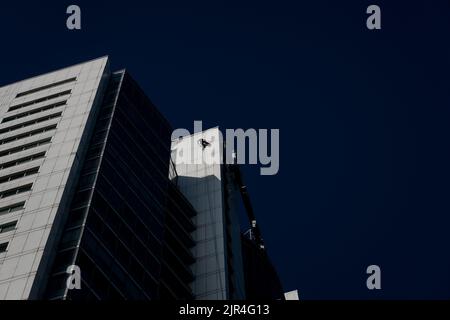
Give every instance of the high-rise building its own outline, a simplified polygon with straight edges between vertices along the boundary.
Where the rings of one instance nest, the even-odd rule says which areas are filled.
[[[195,299],[283,299],[283,290],[276,272],[267,255],[253,211],[247,188],[243,182],[241,171],[238,165],[226,162],[227,148],[232,148],[223,141],[220,129],[216,127],[190,135],[179,137],[172,141],[172,159],[175,165],[177,176],[177,186],[197,211],[197,215],[193,218],[196,229],[193,234],[196,245],[192,250],[195,261],[192,267],[195,277],[192,286]],[[242,215],[248,218],[248,229],[241,230]],[[227,151],[233,153],[232,149]]]
[[[57,247],[69,210],[98,113],[107,84],[107,57],[22,81],[0,88],[0,178],[3,183],[0,184],[0,225],[10,224],[14,227],[2,229],[0,236],[0,299],[24,299],[41,297],[51,268],[51,262]]]
[[[178,165],[177,155],[188,141],[199,141],[196,135],[171,142],[172,128],[126,71],[110,72],[108,56],[15,83],[0,88],[0,299],[63,299],[86,300],[127,299],[245,299],[249,284],[237,210],[233,208],[239,184],[235,178],[237,168],[215,164],[191,167]],[[202,158],[212,149],[217,150],[206,157],[223,157],[223,147],[218,138],[218,128],[201,132],[201,142],[194,145]],[[71,288],[67,281],[75,265],[81,273],[81,288]],[[258,242],[253,241],[259,251]]]
[[[193,270],[196,276],[192,287],[196,298],[201,299],[245,299],[245,285],[243,277],[243,270],[241,250],[239,221],[236,210],[234,210],[234,186],[227,173],[226,166],[222,165],[224,154],[224,144],[220,137],[219,128],[213,128],[208,130],[179,138],[172,142],[172,160],[174,161],[177,175],[177,185],[196,210],[197,214],[194,218],[196,229],[193,235],[196,245],[193,251],[195,259]]]

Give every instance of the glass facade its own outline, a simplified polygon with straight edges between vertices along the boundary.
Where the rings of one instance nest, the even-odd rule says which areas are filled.
[[[194,278],[188,266],[194,262],[189,249],[195,244],[189,234],[194,228],[191,221],[196,212],[177,190],[168,178],[169,167],[171,127],[127,73],[122,71],[112,75],[78,183],[77,191],[73,199],[69,215],[59,246],[45,294],[47,299],[93,300],[126,299],[135,300],[164,299],[190,299],[192,295],[189,284]],[[80,267],[82,278],[81,290],[68,290],[66,283],[68,275],[65,269],[72,264]]]
[[[264,300],[268,301],[273,300],[284,300],[284,291],[276,270],[272,264],[266,251],[262,249],[252,240],[242,234],[242,255],[243,259],[245,283],[246,295],[246,299],[251,300]]]

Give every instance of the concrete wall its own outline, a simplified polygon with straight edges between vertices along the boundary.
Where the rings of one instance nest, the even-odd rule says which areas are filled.
[[[58,231],[62,229],[61,225],[65,219],[66,209],[70,202],[90,133],[94,124],[97,107],[101,101],[103,89],[108,77],[107,65],[108,61],[107,57],[98,59],[8,85],[0,88],[0,119],[36,109],[54,102],[68,100],[65,105],[8,122],[0,124],[0,129],[43,117],[61,111],[63,116],[0,134],[0,140],[26,132],[56,124],[57,129],[0,145],[0,153],[5,150],[50,137],[52,143],[0,157],[0,164],[42,151],[46,157],[5,169],[0,169],[0,178],[14,172],[18,172],[24,169],[38,166],[40,171],[36,174],[0,184],[0,191],[31,183],[32,190],[0,199],[0,208],[25,200],[24,209],[0,215],[0,224],[18,220],[15,230],[0,234],[0,244],[8,243],[7,251],[0,254],[0,299],[34,299],[40,297],[48,270],[59,236]],[[69,89],[73,90],[71,94],[18,109],[14,111],[6,112],[10,106],[30,101]],[[67,79],[77,77],[76,81],[40,91],[16,98],[16,94],[25,91]]]
[[[192,251],[196,261],[191,268],[196,278],[191,286],[196,299],[213,300],[227,299],[228,293],[226,262],[224,206],[221,166],[221,161],[223,154],[223,143],[219,137],[219,128],[212,129],[175,140],[172,144],[172,159],[175,164],[178,177],[178,185],[180,190],[191,203],[198,213],[193,222],[197,228],[193,235],[196,245]],[[200,142],[202,138],[211,144],[203,148]]]

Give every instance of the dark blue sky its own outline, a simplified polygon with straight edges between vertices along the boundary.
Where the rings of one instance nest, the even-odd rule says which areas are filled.
[[[287,290],[298,289],[302,299],[366,299],[379,298],[450,299],[450,73],[450,1],[443,1],[260,1],[129,1],[120,2],[104,1],[0,2],[1,60],[0,85],[108,54],[112,60],[113,70],[126,67],[174,127],[192,128],[193,120],[204,120],[205,127],[219,125],[223,128],[279,128],[281,136],[280,174],[270,177],[259,176],[259,167],[245,168],[246,178],[268,249]],[[366,9],[369,4],[378,4],[382,11],[382,31],[370,31],[365,27]],[[82,8],[82,31],[68,31],[65,26],[67,6],[74,3]],[[382,291],[368,291],[365,285],[367,265],[379,264],[382,271]]]

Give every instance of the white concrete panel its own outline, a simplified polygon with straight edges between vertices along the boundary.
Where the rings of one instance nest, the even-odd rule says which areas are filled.
[[[199,299],[227,299],[227,285],[225,273],[226,268],[225,261],[224,230],[225,226],[222,189],[221,162],[223,154],[223,146],[218,127],[208,130],[178,139],[172,142],[172,156],[178,176],[179,188],[197,211],[197,215],[194,219],[197,230],[193,233],[193,237],[197,244],[192,251],[196,261],[192,267],[195,277],[192,287],[195,297]],[[202,139],[207,142],[207,146],[202,146]]]
[[[0,259],[0,299],[30,299],[39,292],[41,284],[34,281],[42,278],[35,275],[45,269],[52,250],[57,241],[50,231],[53,228],[60,228],[58,215],[64,215],[70,198],[70,192],[63,193],[64,188],[71,191],[74,186],[73,178],[79,171],[79,158],[74,154],[86,149],[80,147],[80,143],[85,142],[85,132],[92,129],[93,125],[87,121],[94,121],[98,103],[99,92],[104,86],[106,79],[108,58],[104,57],[28,79],[0,88],[0,119],[39,108],[55,102],[68,100],[66,105],[0,124],[0,129],[40,118],[61,111],[61,117],[30,125],[0,134],[0,140],[6,137],[14,137],[19,134],[26,134],[33,130],[46,127],[51,124],[57,124],[56,130],[25,137],[0,145],[0,151],[7,150],[46,138],[51,138],[51,144],[0,157],[0,163],[42,150],[46,152],[45,159],[34,162],[40,166],[38,174],[9,182],[4,186],[19,186],[27,182],[33,183],[32,191],[0,199],[0,208],[18,201],[25,201],[25,210],[0,216],[0,220],[11,216],[18,219],[17,229],[9,235],[7,252]],[[8,112],[9,107],[61,92],[70,89],[72,94],[37,103]],[[76,81],[46,89],[20,97],[15,98],[18,93],[68,79],[76,76]],[[9,172],[9,168],[0,171],[0,176]],[[4,187],[0,183],[0,190]]]

